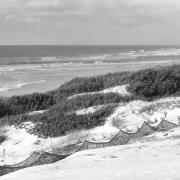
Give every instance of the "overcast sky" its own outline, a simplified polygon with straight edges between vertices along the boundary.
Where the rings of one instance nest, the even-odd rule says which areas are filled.
[[[0,0],[0,44],[180,44],[180,0]]]

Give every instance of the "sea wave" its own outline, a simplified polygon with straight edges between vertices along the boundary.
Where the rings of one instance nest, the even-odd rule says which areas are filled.
[[[22,57],[6,58],[0,59],[0,65],[20,65],[32,64],[30,65],[47,64],[52,64],[57,63],[67,65],[68,62],[68,65],[73,64],[71,65],[76,65],[76,63],[93,63],[99,61],[107,61],[120,60],[118,61],[126,60],[139,59],[137,58],[148,57],[180,57],[180,48],[160,48],[154,49],[152,50],[151,48],[147,49],[148,48],[141,49],[137,49],[121,50],[121,48],[120,47],[119,51],[114,52],[113,49],[108,51],[107,53],[100,53],[102,52],[89,54],[87,53],[81,54],[77,54],[74,56],[62,56],[32,57]],[[6,71],[13,71],[13,68],[8,68],[10,69],[6,69]],[[3,71],[0,67],[0,72]],[[31,68],[37,68],[32,66]]]
[[[0,86],[0,92],[4,91],[8,91],[22,88],[23,87],[29,85],[38,84],[47,82],[44,80],[40,80],[38,81],[24,82],[12,82],[5,85]]]
[[[27,84],[25,83],[18,83],[16,84],[8,84],[1,86],[0,87],[0,92],[3,91],[8,91],[14,89],[18,89],[24,86],[25,85]]]
[[[177,58],[178,56],[180,59],[180,49],[176,48],[170,48],[166,49],[148,50],[139,49],[141,50],[132,50],[125,52],[110,53],[100,54],[89,54],[73,57],[60,57],[62,56],[56,57],[43,57],[41,58],[41,62],[50,63],[62,63],[65,65],[71,65],[69,64],[75,65],[79,63],[84,63],[88,64],[100,62],[104,62],[119,61],[119,63],[126,60],[138,60],[138,59],[143,57],[148,58],[156,58],[160,57],[164,58],[169,57],[173,57]]]
[[[34,58],[30,57],[16,58],[5,61],[3,58],[3,62],[0,58],[0,74],[5,73],[23,72],[26,71],[45,71],[50,69],[48,68],[59,68],[70,67],[70,68],[78,66],[97,64],[104,64],[104,65],[108,63],[112,64],[113,63],[118,63],[122,64],[127,63],[149,63],[149,61],[153,62],[153,64],[156,60],[158,64],[159,61],[165,61],[167,62],[173,59],[173,61],[180,61],[180,48],[163,48],[159,49],[156,49],[152,50],[142,49],[134,50],[120,51],[115,53],[93,54],[78,55],[74,57],[64,57],[60,56],[56,57],[40,57]],[[1,65],[3,64],[2,63],[8,63],[6,64]]]
[[[180,56],[180,49],[174,48],[163,49],[165,48],[161,49],[159,49],[151,51],[140,50],[135,52],[129,52],[129,55],[133,57],[137,57],[146,56],[144,57],[149,56]]]
[[[16,65],[12,67],[7,68],[9,67],[0,68],[0,74],[12,74],[12,75],[21,73],[34,72],[47,71],[51,70],[56,69],[73,68],[87,66],[99,65],[118,64],[145,64],[154,63],[158,64],[165,63],[180,63],[180,57],[177,59],[173,59],[169,57],[170,58],[162,59],[146,59],[134,60],[127,59],[129,60],[124,59],[120,61],[119,59],[107,60],[86,61],[78,62],[74,62],[72,61],[64,63],[48,63],[32,65],[33,64],[23,65]]]
[[[58,57],[56,58],[56,62],[60,62],[63,61],[68,62],[72,61],[79,62],[90,62],[101,61],[105,61],[120,60],[137,59],[140,57],[168,57],[175,56],[173,57],[180,56],[180,48],[166,48],[168,49],[163,48],[165,49],[150,50],[146,50],[142,49],[138,50],[132,50],[125,52],[110,53],[102,54],[91,54],[82,56],[72,57]]]

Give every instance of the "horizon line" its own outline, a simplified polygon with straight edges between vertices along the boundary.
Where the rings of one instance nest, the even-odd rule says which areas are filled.
[[[0,46],[180,46],[180,44],[0,44]]]

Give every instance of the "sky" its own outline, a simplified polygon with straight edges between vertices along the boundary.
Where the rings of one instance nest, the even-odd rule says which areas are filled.
[[[80,45],[138,45],[161,44],[169,45],[170,44],[180,44],[180,0],[0,0],[0,45],[19,45],[23,44],[30,45],[35,44],[54,45],[58,44],[71,45],[79,44]]]

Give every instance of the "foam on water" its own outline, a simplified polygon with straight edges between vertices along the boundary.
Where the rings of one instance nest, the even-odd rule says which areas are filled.
[[[44,92],[45,89],[48,90],[59,87],[64,82],[78,76],[90,76],[105,73],[130,70],[135,70],[152,67],[159,65],[169,65],[173,63],[180,64],[180,47],[147,46],[77,46],[73,46],[67,47],[63,46],[47,47],[40,46],[36,47],[26,47],[23,46],[19,47],[0,47],[0,96],[13,95],[13,89],[17,95],[20,91],[16,89],[22,90],[21,93]],[[42,83],[42,79],[44,84],[40,87],[40,85],[34,86],[34,84]]]
[[[143,57],[147,57],[152,58],[151,60],[156,57],[160,57],[163,58],[168,57],[172,57],[180,59],[180,48],[166,47],[158,47],[154,48],[145,46],[143,47],[145,48],[136,46],[132,47],[125,47],[121,46],[113,47],[114,46],[107,48],[108,49],[101,47],[97,47],[92,51],[90,47],[85,47],[83,52],[80,48],[78,53],[76,49],[77,52],[73,54],[69,51],[68,52],[68,47],[64,48],[67,50],[66,54],[61,56],[60,54],[55,53],[54,56],[39,56],[33,57],[29,56],[17,57],[1,57],[0,55],[0,64],[3,65],[7,65],[30,64],[37,65],[41,64],[68,63],[93,63],[99,61],[108,61],[119,60],[119,63],[124,60],[130,60],[135,59],[138,61],[139,58]],[[48,53],[49,52],[45,53],[47,55]],[[0,70],[1,72],[1,67]]]
[[[15,84],[15,82],[0,86],[0,92],[13,90],[16,89],[22,88],[24,86],[36,84],[45,83],[45,80],[39,80],[39,81],[25,82],[16,82]]]

